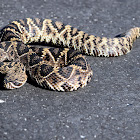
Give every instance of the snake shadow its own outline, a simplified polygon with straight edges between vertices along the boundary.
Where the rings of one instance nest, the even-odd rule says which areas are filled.
[[[5,75],[0,73],[0,90],[6,90],[4,87],[4,79]]]
[[[28,83],[36,87],[42,88],[41,87],[41,85],[40,87],[37,83],[35,83],[37,82],[32,79],[31,78],[28,74],[27,83]]]

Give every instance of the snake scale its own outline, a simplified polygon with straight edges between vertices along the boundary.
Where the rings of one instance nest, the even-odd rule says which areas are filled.
[[[34,19],[28,18],[22,19],[11,22],[0,30],[0,73],[5,74],[4,83],[5,88],[10,89],[18,88],[24,85],[27,79],[26,71],[28,72],[31,78],[37,82],[40,86],[54,90],[61,91],[71,91],[76,90],[80,87],[85,87],[90,80],[93,73],[90,67],[85,58],[82,54],[85,54],[95,56],[102,56],[106,57],[115,56],[119,56],[127,53],[131,50],[133,42],[140,36],[140,28],[138,27],[133,28],[113,38],[99,37],[92,35],[88,35],[88,34],[73,27],[69,25],[65,25],[62,23],[57,21],[53,21],[49,19],[42,19],[36,18]],[[31,44],[37,44],[35,43],[52,44],[60,47],[58,48],[51,48],[35,47]]]

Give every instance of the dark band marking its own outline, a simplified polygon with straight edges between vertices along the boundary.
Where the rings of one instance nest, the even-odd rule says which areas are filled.
[[[127,50],[123,48],[121,48],[121,52],[122,50],[123,54],[126,54],[127,52]]]
[[[29,60],[29,66],[33,66],[33,65],[37,64],[43,60],[35,54],[37,53],[32,53],[31,55],[30,53]]]
[[[96,40],[95,38],[93,41],[93,42],[95,46],[97,45]]]
[[[42,30],[43,24],[44,19],[43,21],[43,19],[35,18],[34,20],[34,24],[38,26],[36,27],[39,27],[40,30]]]
[[[72,87],[71,88],[71,84],[70,86],[67,82],[65,83],[61,86],[64,90],[65,91],[70,91]]]
[[[98,42],[99,45],[102,41],[102,40],[101,38]]]
[[[95,50],[93,50],[93,53],[95,57],[96,55]]]
[[[53,27],[57,29],[58,33],[60,33],[65,29],[65,25],[63,24],[62,23],[61,28],[58,27],[55,22],[52,21],[52,25],[55,26]]]
[[[18,40],[20,40],[20,38],[11,31],[6,30],[5,32],[4,30],[4,34],[2,39],[0,40],[3,41],[9,41],[14,38]]]
[[[3,42],[1,43],[5,46],[3,46],[4,48],[5,53],[9,48],[11,46],[11,42],[9,41],[5,42]]]
[[[71,37],[69,45],[70,47],[73,46],[73,41],[72,43],[73,39]]]
[[[65,48],[50,48],[49,50],[52,54],[55,59],[56,61],[57,59],[61,53],[64,49]]]
[[[65,40],[67,41],[68,33],[69,32],[65,31],[64,35],[63,35]]]
[[[67,58],[68,56],[67,60],[71,62],[71,59],[79,55],[80,53],[80,52],[75,50],[72,48],[71,47],[67,53]]]
[[[52,32],[49,26],[47,24],[46,26],[46,32],[48,35]]]
[[[77,58],[73,63],[75,65],[80,66],[83,70],[87,70],[87,67],[85,59],[81,57]]]
[[[78,37],[75,41],[77,47],[78,45],[79,47],[79,42]]]
[[[23,19],[17,20],[18,23],[21,23],[19,24],[23,26],[23,27],[27,26],[27,18]]]
[[[70,76],[73,69],[73,67],[62,67],[64,68],[59,68],[58,73],[64,77],[64,78],[68,79]]]
[[[85,40],[89,40],[90,38],[88,35],[85,39]]]
[[[43,58],[43,60],[50,61],[50,56],[47,52]]]
[[[47,78],[47,79],[50,83],[51,84],[55,85],[59,82],[63,80],[64,79],[62,79],[59,77],[54,73],[53,73],[48,77]]]
[[[41,76],[45,77],[46,76],[50,74],[53,70],[53,67],[49,65],[43,64],[40,66],[40,72]]]
[[[85,39],[84,41],[85,33],[83,33],[81,40],[84,45]]]
[[[79,32],[76,28],[70,27],[71,29],[70,33],[71,37],[77,36],[79,33]],[[74,34],[73,31],[73,30],[76,30]]]
[[[19,56],[20,56],[28,52],[29,52],[29,48],[25,45],[21,43],[17,43],[17,47],[16,48]]]
[[[20,31],[18,27],[15,23],[11,23],[4,28],[6,29],[11,28],[9,29],[14,29],[15,31],[20,33]]]

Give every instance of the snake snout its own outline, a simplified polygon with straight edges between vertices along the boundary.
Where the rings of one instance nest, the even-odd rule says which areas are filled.
[[[24,83],[18,82],[13,82],[15,81],[11,82],[6,82],[6,79],[4,82],[4,87],[7,89],[12,89],[19,88],[24,85]]]

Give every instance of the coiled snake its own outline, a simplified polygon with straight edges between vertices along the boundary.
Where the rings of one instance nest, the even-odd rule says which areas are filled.
[[[36,81],[39,85],[53,90],[64,91],[71,91],[76,90],[80,87],[84,87],[91,78],[92,74],[92,71],[84,56],[81,53],[89,55],[98,56],[105,56],[105,57],[122,55],[131,51],[132,45],[136,38],[140,37],[140,28],[136,27],[131,29],[125,33],[119,35],[114,38],[98,37],[93,35],[89,35],[86,33],[70,26],[57,21],[55,22],[49,19],[42,19],[36,18],[34,19],[29,18],[13,21],[0,30],[0,71],[2,74],[6,74],[4,81],[4,85],[7,89],[11,89],[18,88],[24,85],[27,79],[26,71],[28,71],[31,78]],[[50,43],[58,46],[61,48],[44,48],[42,47],[38,48],[31,46],[35,43],[42,43],[46,44]]]

